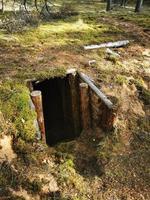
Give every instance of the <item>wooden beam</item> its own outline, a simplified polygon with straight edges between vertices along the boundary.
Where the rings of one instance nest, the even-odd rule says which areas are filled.
[[[33,91],[31,93],[31,98],[35,107],[35,110],[37,114],[37,119],[39,126],[41,134],[42,142],[43,140],[46,144],[45,129],[44,118],[43,113],[42,98],[42,96],[41,91],[37,90]]]
[[[92,124],[92,128],[94,129],[98,127],[100,127],[101,123],[101,116],[103,111],[102,110],[100,107],[102,103],[101,99],[97,95],[91,88],[90,91],[90,101],[91,111],[92,121],[91,119]]]
[[[91,126],[90,112],[89,103],[89,97],[88,84],[86,83],[80,83],[80,96],[81,108],[82,124],[83,129],[86,130],[90,128]]]

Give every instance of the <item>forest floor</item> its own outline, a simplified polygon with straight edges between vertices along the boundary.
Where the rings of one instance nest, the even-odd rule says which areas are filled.
[[[83,8],[80,4],[80,13],[76,16],[59,19],[48,22],[42,22],[36,27],[29,27],[21,33],[8,33],[4,30],[0,30],[0,129],[1,133],[0,137],[0,199],[7,199],[46,200],[50,199],[67,200],[150,200],[149,190],[150,186],[150,152],[149,148],[150,142],[150,36],[150,9],[146,8],[141,14],[135,14],[132,8],[117,8],[108,14],[104,11],[97,11],[100,4],[92,5]],[[117,96],[119,103],[119,110],[113,133],[105,133],[101,130],[91,130],[82,133],[78,139],[70,142],[64,142],[53,147],[48,147],[35,141],[30,142],[32,128],[23,126],[30,135],[26,136],[22,128],[22,116],[28,116],[28,110],[22,110],[22,106],[26,106],[28,91],[25,85],[25,80],[35,78],[39,79],[61,75],[64,76],[64,71],[69,68],[76,68],[86,73],[94,79],[101,90],[107,95]],[[84,50],[83,46],[86,45],[122,40],[131,40],[129,45],[119,48],[112,49],[120,56],[113,56],[107,53],[105,48],[94,50]],[[22,131],[20,137],[16,137],[17,128]],[[97,61],[89,66],[89,60]],[[13,136],[12,142],[10,135]],[[16,94],[20,94],[19,98]],[[102,8],[105,6],[101,4]]]

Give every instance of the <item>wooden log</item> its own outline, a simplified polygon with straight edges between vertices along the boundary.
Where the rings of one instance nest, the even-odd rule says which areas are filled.
[[[92,119],[91,118],[92,128],[102,127],[105,130],[112,130],[114,125],[115,120],[117,116],[118,106],[118,101],[116,97],[112,97],[111,99],[112,101],[109,100],[93,83],[85,74],[78,72],[80,78],[87,83],[90,88],[90,104]]]
[[[84,73],[78,72],[79,75],[81,79],[89,85],[89,86],[97,95],[108,108],[112,108],[113,107],[113,103],[106,97],[107,96],[103,94],[93,83]]]
[[[81,108],[82,124],[82,128],[85,130],[89,129],[91,125],[90,113],[89,102],[89,97],[88,84],[84,83],[80,83],[80,96]]]
[[[73,121],[72,119],[74,126],[74,132],[76,136],[78,136],[80,132],[81,127],[80,118],[80,112],[79,101],[80,101],[78,93],[79,93],[78,83],[75,75],[71,74],[68,75],[68,76],[70,88],[71,99],[72,111],[72,115]]]
[[[107,108],[104,104],[103,109],[103,111],[101,123],[101,128],[102,126],[103,130],[111,131],[113,129],[114,123],[116,117],[116,113],[115,110]]]
[[[38,119],[34,119],[34,120],[33,124],[36,130],[36,137],[39,141],[41,138],[41,132],[39,126],[39,124],[37,120]],[[30,99],[29,103],[31,110],[35,112],[35,107],[33,102],[31,98]]]
[[[111,109],[107,107],[107,106],[103,104],[102,109],[102,113],[101,126],[104,130],[111,131],[113,129],[115,121],[117,116],[118,108],[118,99],[115,97],[111,97],[113,101],[113,107]]]
[[[99,107],[100,109],[101,100],[95,93],[94,91],[90,90],[91,107],[92,119],[92,128],[94,129],[98,127],[99,127],[100,117],[101,113]]]
[[[130,41],[128,40],[124,40],[120,41],[114,42],[103,43],[99,45],[94,45],[84,46],[84,50],[91,50],[101,48],[116,48],[124,46],[130,43]]]
[[[41,137],[42,141],[46,142],[45,131],[45,129],[44,118],[43,113],[42,98],[41,91],[35,90],[36,91],[32,91],[31,94],[31,98],[34,104],[36,113],[37,113],[37,119],[39,126],[41,134]]]

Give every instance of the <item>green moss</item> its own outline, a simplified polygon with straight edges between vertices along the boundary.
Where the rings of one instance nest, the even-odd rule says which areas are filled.
[[[60,164],[59,167],[59,181],[61,183],[59,184],[64,183],[69,187],[73,187],[78,193],[77,197],[81,199],[82,199],[86,191],[86,184],[82,176],[81,176],[76,172],[75,167],[73,160],[69,159],[66,159],[63,164]]]
[[[43,80],[49,78],[60,77],[64,78],[62,77],[66,76],[66,68],[62,67],[59,67],[55,68],[51,67],[50,69],[45,69],[44,71],[44,69],[37,72],[31,73],[33,72],[28,73],[30,72],[24,72],[20,73],[20,72],[16,75],[15,75],[14,79],[15,77],[18,81],[28,79],[32,79]]]
[[[101,140],[97,148],[97,156],[98,160],[99,160],[104,164],[108,163],[108,162],[111,158],[119,153],[123,146],[124,146],[122,141],[121,139],[120,132],[119,130],[115,130],[113,134],[114,135],[110,134],[108,135]]]
[[[16,83],[13,81],[10,81],[6,82],[2,82],[4,83],[0,85],[0,110],[1,110],[3,114],[5,119],[10,121],[14,126],[16,130],[16,135],[21,137],[22,138],[27,141],[33,140],[35,136],[35,128],[33,124],[33,122],[36,117],[35,112],[31,110],[29,103],[30,99],[29,94],[29,92],[26,86],[22,84],[18,83]]]
[[[110,61],[114,64],[116,64],[118,60],[118,58],[117,57],[112,55],[108,55],[107,57],[106,55],[106,59]]]
[[[123,83],[128,84],[128,81],[126,76],[122,75],[117,75],[115,78],[115,82],[120,85],[121,85],[125,84]]]

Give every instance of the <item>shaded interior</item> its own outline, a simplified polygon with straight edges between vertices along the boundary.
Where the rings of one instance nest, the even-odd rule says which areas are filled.
[[[42,92],[42,96],[43,108],[45,125],[46,135],[46,141],[48,145],[52,146],[62,141],[70,140],[78,136],[81,133],[75,133],[74,129],[74,125],[72,111],[72,107],[71,92],[68,78],[67,76],[64,78],[58,78],[48,79],[41,82],[33,82],[33,86],[34,90],[39,90]]]

